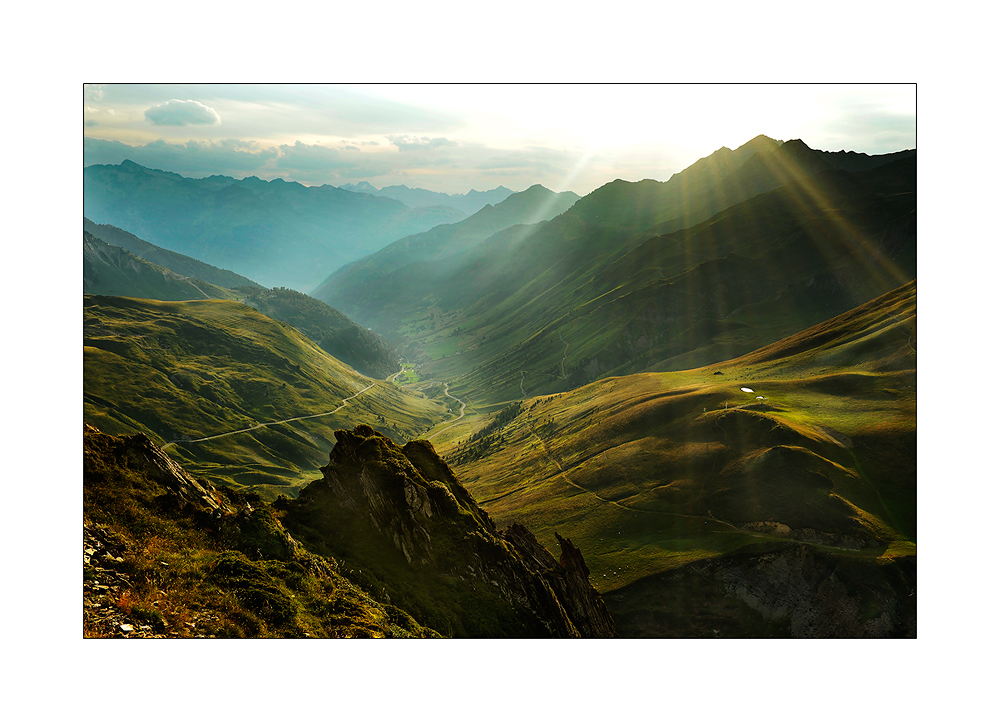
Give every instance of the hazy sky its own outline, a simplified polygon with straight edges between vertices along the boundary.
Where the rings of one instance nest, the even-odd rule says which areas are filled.
[[[114,85],[84,86],[84,164],[117,163],[126,158],[146,166],[198,177],[213,175],[279,177],[311,185],[368,181],[377,187],[399,184],[452,193],[506,186],[518,192],[535,183],[584,194],[616,178],[663,180],[721,147],[735,148],[761,133],[780,140],[799,138],[815,149],[883,153],[916,147],[916,90],[914,85],[605,85]]]

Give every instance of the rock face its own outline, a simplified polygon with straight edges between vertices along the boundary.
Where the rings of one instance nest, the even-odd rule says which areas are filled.
[[[204,485],[193,477],[160,449],[144,433],[123,437],[121,449],[123,460],[128,467],[144,472],[149,478],[167,487],[178,498],[179,503],[192,506],[199,510],[217,514],[232,511],[225,501],[211,485]],[[86,425],[88,431],[97,431],[94,427]]]
[[[520,524],[500,532],[427,441],[415,441],[400,447],[364,424],[351,431],[336,431],[337,441],[321,479],[304,488],[297,500],[289,501],[282,517],[286,529],[316,551],[336,556],[363,578],[367,587],[409,610],[417,620],[448,635],[482,637],[614,637],[616,628],[600,596],[589,582],[589,573],[578,549],[561,537],[562,556],[559,562]]]
[[[606,595],[608,605],[614,611],[622,636],[674,638],[915,638],[917,633],[916,602],[916,559],[912,557],[874,559],[833,549],[824,550],[791,541],[784,549],[761,553],[747,552],[695,563],[638,581]]]

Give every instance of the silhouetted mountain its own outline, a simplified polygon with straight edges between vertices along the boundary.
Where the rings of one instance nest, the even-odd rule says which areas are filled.
[[[167,172],[145,168],[127,160],[116,166],[104,165],[90,166],[84,170],[84,213],[96,223],[111,224],[165,248],[240,273],[269,286],[288,286],[306,290],[313,287],[335,268],[370,253],[399,238],[463,218],[462,212],[441,208],[411,209],[392,199],[351,192],[330,186],[308,187],[279,179],[267,182],[253,176],[239,180],[222,176],[194,179]]]
[[[521,524],[499,531],[427,442],[412,442],[400,447],[363,424],[350,431],[340,430],[323,478],[307,486],[300,501],[283,498],[270,505],[255,494],[223,489],[192,475],[143,434],[114,437],[84,424],[84,636],[145,638],[238,637],[426,638],[431,637],[614,637],[616,627],[594,587],[581,553],[569,540],[561,539],[559,561]]]

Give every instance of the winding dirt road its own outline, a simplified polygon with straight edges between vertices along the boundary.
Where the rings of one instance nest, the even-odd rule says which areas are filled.
[[[449,383],[444,383],[444,391],[446,396],[457,401],[461,404],[459,416],[448,424],[429,436],[424,437],[427,441],[446,430],[463,419],[465,415],[465,409],[467,405],[464,401],[450,394],[449,387]]]
[[[338,407],[330,411],[309,415],[294,417],[276,421],[262,423],[242,429],[196,439],[188,440],[181,440],[169,442],[161,447],[161,450],[165,450],[169,447],[181,443],[198,443],[237,434],[245,433],[263,428],[269,426],[288,423],[296,421],[321,417],[331,415],[339,411],[347,405],[349,401],[356,398],[366,391],[375,386],[374,380],[373,382],[353,395],[343,400]],[[463,416],[464,414],[464,403],[463,405]]]

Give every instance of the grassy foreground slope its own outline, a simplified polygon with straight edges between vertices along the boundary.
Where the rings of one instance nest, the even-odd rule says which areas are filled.
[[[555,530],[573,537],[583,552],[623,636],[704,636],[714,629],[730,636],[885,636],[915,633],[915,610],[906,605],[915,585],[916,521],[916,288],[911,282],[864,305],[751,354],[711,366],[681,372],[651,373],[604,379],[569,392],[515,402],[475,439],[443,448],[445,457],[482,506],[500,523],[525,523],[548,545]],[[792,602],[777,591],[820,583],[831,574],[840,581],[844,603],[858,608],[849,623],[818,607],[837,597],[802,594]],[[785,612],[797,603],[807,610],[797,616]],[[703,614],[694,608],[703,603],[712,608]],[[785,577],[770,568],[779,561]]]
[[[298,485],[315,477],[334,443],[334,428],[362,420],[394,440],[407,441],[434,425],[446,413],[444,405],[394,387],[391,383],[366,378],[328,354],[295,329],[275,321],[246,306],[232,301],[163,302],[128,298],[84,296],[84,420],[108,434],[143,432],[160,445],[174,443],[166,449],[191,471],[216,483],[256,487],[270,497],[280,488],[293,495]],[[319,414],[323,416],[286,423],[280,421]]]

